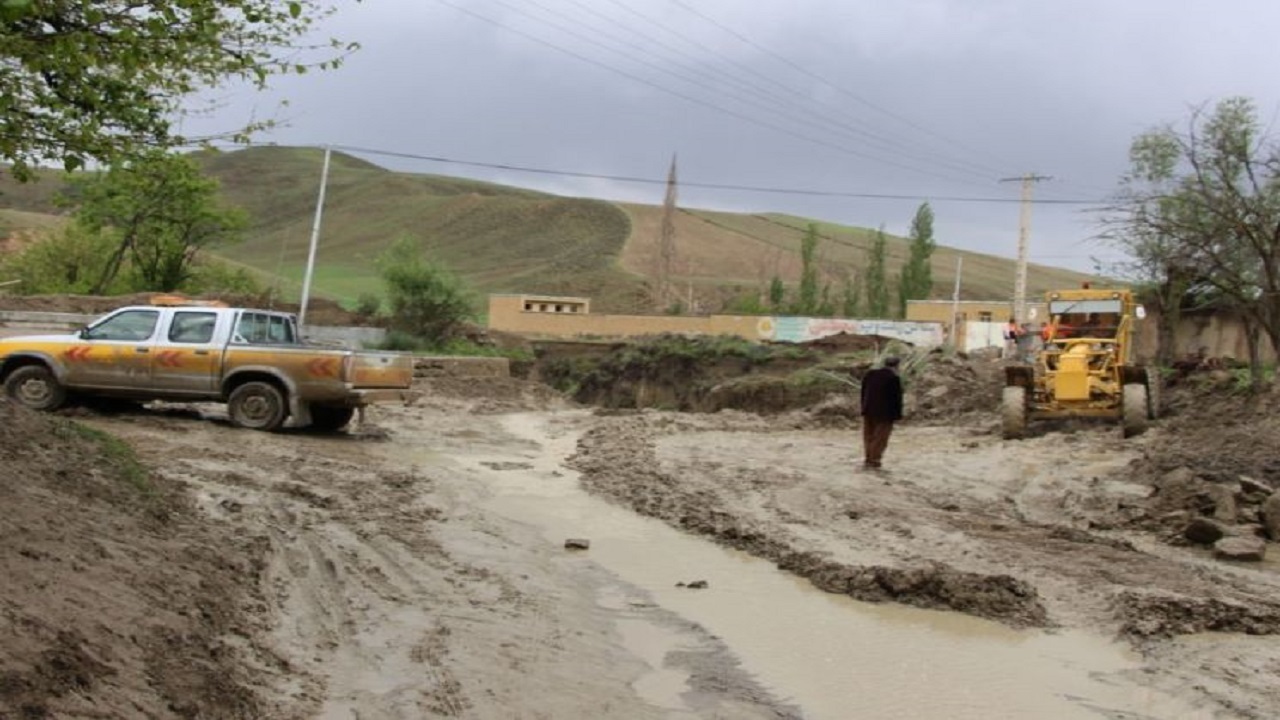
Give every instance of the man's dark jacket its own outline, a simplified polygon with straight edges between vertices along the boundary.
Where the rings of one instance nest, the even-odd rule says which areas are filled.
[[[902,418],[903,410],[903,391],[900,378],[892,369],[880,368],[869,371],[864,377],[861,383],[861,415],[884,420],[898,420]]]

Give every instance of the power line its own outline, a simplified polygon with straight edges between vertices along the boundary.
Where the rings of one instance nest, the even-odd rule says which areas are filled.
[[[796,106],[764,90],[748,85],[746,91],[724,85],[723,80],[707,74],[696,67],[678,63],[672,63],[685,72],[678,72],[605,43],[595,37],[588,36],[571,27],[536,16],[523,8],[505,0],[492,0],[497,4],[507,8],[513,12],[566,34],[586,44],[620,56],[624,59],[737,102],[776,116],[790,123],[807,126],[819,132],[836,132],[854,140],[876,142],[883,150],[925,165],[932,163],[953,170],[987,179],[987,175],[968,167],[894,148],[903,144],[882,138],[859,128],[820,114],[807,114],[798,110]],[[533,0],[524,0],[528,4],[578,27],[582,27],[614,42],[662,60],[663,58],[640,46],[614,34],[604,32],[564,13]],[[735,83],[742,83],[739,79],[727,74],[728,79]]]
[[[1019,198],[854,192],[805,188],[788,188],[681,180],[681,187],[744,192],[826,197],[841,197],[865,199],[941,202],[1012,204],[1022,202]],[[545,175],[642,184],[665,185],[665,179],[553,169],[519,165],[459,159],[349,145],[333,144],[332,148],[354,153],[463,166]],[[1031,200],[1034,204],[1049,205],[1099,206],[1103,201],[1043,198]]]
[[[899,114],[885,108],[841,86],[834,83],[770,49],[761,45],[745,35],[736,31],[693,7],[681,0],[669,0],[669,1],[749,46],[771,57],[807,77],[831,88],[860,104],[950,145],[962,148],[972,153],[985,157],[986,153],[982,152],[921,125]]]
[[[868,130],[831,115],[820,108],[804,109],[760,84],[715,67],[705,69],[698,65],[673,60],[656,53],[648,48],[534,0],[524,0],[528,4],[553,16],[643,54],[671,64],[698,77],[693,78],[628,54],[615,47],[605,45],[594,37],[586,37],[574,30],[536,17],[523,9],[503,0],[493,0],[515,12],[557,29],[590,44],[702,88],[824,132],[834,132],[861,142],[869,142],[888,152],[907,157],[915,161],[935,165],[988,180],[990,174],[943,157],[919,154],[911,145]],[[656,37],[645,34],[578,0],[567,0],[588,13],[683,58],[696,62],[698,58]],[[777,85],[802,102],[813,100],[790,86],[778,82],[717,53],[710,51],[713,55],[742,70],[748,75],[754,75]],[[649,19],[634,9],[622,6],[629,12],[692,44],[692,40],[674,30]],[[705,78],[711,85],[697,78]]]
[[[654,19],[618,0],[607,0],[611,3],[651,26],[674,37],[695,48],[712,56],[737,69],[746,75],[758,78],[776,87],[801,101],[826,106],[841,112],[842,110],[827,102],[817,101],[811,96],[796,89],[793,83],[786,83],[759,71],[719,52],[695,40],[682,32]],[[830,122],[882,145],[897,149],[892,151],[911,155],[915,146],[911,143],[895,139],[879,132],[872,124],[855,117],[850,118],[859,128],[844,120],[830,120],[828,115],[823,117]],[[1001,174],[995,169],[978,170],[966,163],[929,157],[929,161],[981,177],[988,181],[991,174]],[[693,9],[680,5],[694,14],[759,51],[775,56],[772,52],[759,46]],[[573,3],[581,5],[581,0],[568,0]],[[645,35],[646,39],[657,39]]]
[[[892,166],[912,172],[966,184],[976,184],[975,181],[959,179],[861,151],[795,131],[784,127],[664,86],[631,72],[616,67],[556,44],[538,36],[510,26],[447,0],[435,0],[437,3],[550,48],[579,60],[697,105],[711,109],[751,124],[782,133],[801,140],[878,163]]]

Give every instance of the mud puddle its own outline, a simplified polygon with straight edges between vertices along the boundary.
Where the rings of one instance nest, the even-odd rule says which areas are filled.
[[[556,553],[568,538],[588,538],[591,547],[581,557],[615,574],[625,588],[598,596],[599,605],[623,610],[651,603],[701,627],[727,645],[752,677],[781,701],[799,707],[808,718],[947,718],[1044,717],[1067,718],[1196,718],[1203,714],[1184,702],[1142,687],[1127,678],[1140,672],[1139,659],[1104,638],[1073,632],[1015,631],[999,624],[959,614],[864,603],[819,591],[805,581],[777,570],[773,564],[686,534],[585,493],[563,461],[576,450],[577,433],[549,424],[546,415],[526,414],[504,417],[504,430],[524,442],[518,455],[465,457],[491,494],[486,509],[538,528]],[[691,639],[657,621],[632,612],[617,622],[622,644],[653,669],[632,686],[641,697],[677,718],[697,715],[688,700],[688,675],[663,660],[680,649]]]

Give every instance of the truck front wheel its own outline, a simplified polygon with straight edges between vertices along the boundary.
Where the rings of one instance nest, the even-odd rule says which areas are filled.
[[[228,400],[228,413],[232,422],[238,426],[254,430],[273,431],[279,429],[286,419],[287,413],[287,404],[283,393],[275,386],[266,382],[255,381],[244,383],[233,390]]]
[[[67,396],[66,390],[57,379],[53,372],[43,365],[28,365],[15,370],[5,379],[4,388],[7,396],[16,402],[33,410],[44,411],[56,410],[66,402]]]

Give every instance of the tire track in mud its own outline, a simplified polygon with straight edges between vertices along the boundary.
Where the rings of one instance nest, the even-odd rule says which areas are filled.
[[[787,532],[752,522],[730,511],[713,491],[688,488],[680,479],[661,471],[655,448],[655,431],[632,418],[606,418],[579,438],[578,451],[567,463],[580,472],[584,488],[618,501],[640,513],[663,520],[686,531],[710,537],[716,541],[774,562],[779,568],[806,578],[820,589],[871,602],[892,601],[918,607],[958,611],[1019,627],[1051,625],[1046,610],[1033,586],[1009,575],[965,572],[933,560],[910,568],[875,565],[855,565],[831,562],[825,554],[803,549]]]
[[[257,585],[265,603],[260,612],[268,628],[252,641],[280,660],[277,668],[266,668],[261,683],[274,689],[266,694],[290,698],[270,714],[280,718],[328,717],[401,718],[465,716],[473,704],[448,666],[450,626],[434,612],[443,595],[468,591],[449,584],[459,572],[431,534],[440,511],[421,502],[432,482],[407,472],[387,470],[359,449],[359,440],[251,435],[218,427],[208,429],[213,435],[228,431],[247,445],[235,453],[222,449],[165,451],[164,437],[145,425],[116,429],[134,438],[141,451],[155,459],[161,474],[190,486],[198,504],[213,521],[227,523],[261,540],[262,554],[258,575],[245,581]]]

